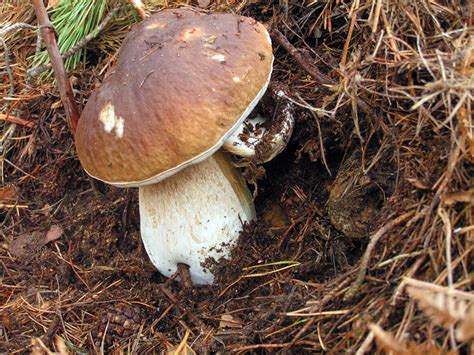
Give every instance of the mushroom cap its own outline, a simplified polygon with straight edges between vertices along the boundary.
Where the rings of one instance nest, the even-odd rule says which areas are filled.
[[[250,18],[228,14],[202,14],[189,10],[175,9],[160,12],[143,21],[130,31],[118,55],[118,62],[101,86],[93,92],[80,118],[75,138],[78,156],[88,174],[102,181],[121,187],[142,186],[154,183],[174,174],[185,167],[203,160],[215,152],[241,123],[254,107],[265,91],[271,75],[273,58],[270,38],[264,26]]]

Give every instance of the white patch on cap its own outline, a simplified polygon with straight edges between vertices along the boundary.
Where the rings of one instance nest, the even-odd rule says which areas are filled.
[[[122,117],[118,117],[118,118],[115,124],[115,131],[116,135],[118,138],[122,138],[123,137],[124,127],[124,120]]]
[[[202,37],[201,39],[205,44],[206,45],[210,45],[214,44],[217,37],[214,35],[205,37]]]
[[[104,106],[99,115],[99,120],[103,123],[105,132],[110,133],[115,127],[115,133],[118,138],[122,138],[124,131],[124,119],[121,117],[116,115],[114,110],[114,106],[109,102],[106,106]]]
[[[100,121],[104,124],[104,129],[107,133],[111,132],[115,125],[115,117],[114,106],[110,103],[108,103],[101,111],[99,115],[99,116]]]
[[[163,23],[155,22],[157,23],[153,23],[146,26],[146,28],[147,30],[162,29],[168,26],[165,24],[161,24]]]
[[[202,36],[203,32],[201,28],[194,28],[185,29],[180,33],[179,38],[180,41],[187,42],[196,38],[197,37]]]
[[[222,63],[223,62],[225,62],[225,56],[222,54],[216,54],[211,57],[211,59],[212,59],[216,61],[218,61]]]
[[[237,83],[241,81],[241,79],[237,76],[235,76],[232,78],[235,83]]]

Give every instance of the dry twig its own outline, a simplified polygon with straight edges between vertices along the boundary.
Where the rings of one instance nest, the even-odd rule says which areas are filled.
[[[405,221],[416,213],[416,211],[409,211],[392,220],[379,229],[375,234],[370,237],[370,241],[368,245],[360,263],[360,267],[359,272],[356,279],[352,285],[347,291],[344,298],[346,302],[351,299],[356,295],[364,280],[372,252],[375,246],[382,237],[389,231],[394,227],[397,226]]]
[[[337,83],[327,76],[321,73],[306,59],[303,56],[288,40],[278,29],[272,29],[271,34],[275,41],[279,44],[300,64],[303,69],[315,79],[317,83],[327,85],[334,85]]]
[[[79,120],[79,111],[74,96],[70,82],[69,82],[62,58],[58,48],[54,32],[51,28],[51,25],[45,8],[42,0],[34,0],[34,6],[38,22],[42,26],[49,26],[47,27],[42,27],[41,31],[52,65],[57,81],[62,103],[63,103],[66,113],[68,121],[72,134],[74,134]]]

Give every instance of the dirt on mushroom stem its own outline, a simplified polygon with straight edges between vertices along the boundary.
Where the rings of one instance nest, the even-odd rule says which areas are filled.
[[[118,335],[126,320],[114,323],[104,348],[109,351],[135,347],[137,353],[157,352],[181,343],[190,328],[188,342],[196,352],[240,349],[248,345],[268,345],[268,352],[286,348],[295,339],[291,352],[338,350],[352,352],[363,345],[368,333],[367,326],[371,321],[414,340],[448,348],[450,334],[419,312],[398,287],[402,276],[407,275],[439,284],[447,283],[445,226],[437,211],[446,210],[455,237],[451,245],[452,273],[456,288],[472,291],[472,231],[462,230],[473,223],[466,197],[472,174],[472,157],[465,147],[473,139],[463,122],[470,123],[463,100],[462,72],[472,73],[465,36],[457,27],[467,21],[461,7],[448,9],[449,3],[432,3],[435,13],[414,3],[396,3],[393,12],[383,12],[367,20],[371,2],[359,2],[361,13],[325,2],[288,3],[288,8],[257,2],[229,2],[235,10],[263,21],[271,20],[319,71],[343,81],[349,93],[341,102],[331,89],[317,85],[285,50],[277,47],[274,80],[291,84],[287,96],[330,111],[338,104],[337,116],[314,116],[309,110],[297,107],[295,132],[286,152],[257,171],[247,168],[248,179],[256,175],[258,223],[247,225],[234,251],[232,260],[215,263],[216,283],[212,286],[184,290],[175,280],[167,280],[152,267],[140,243],[137,192],[108,187],[103,196],[92,190],[86,174],[80,169],[55,91],[49,86],[30,87],[18,98],[15,115],[35,122],[35,128],[17,127],[6,158],[17,167],[4,163],[6,182],[16,189],[18,208],[1,208],[0,253],[2,284],[0,288],[0,351],[27,351],[32,337],[39,337],[46,346],[53,350],[55,334],[65,338],[70,349],[99,352],[102,340],[93,338],[102,331],[110,308],[127,318],[126,309],[141,309],[134,325],[141,326],[129,339]],[[354,165],[357,172],[369,169],[370,182],[389,194],[381,196],[376,189],[377,216],[368,233],[412,208],[422,217],[393,229],[378,244],[365,281],[354,299],[343,301],[345,290],[356,277],[358,261],[368,240],[347,238],[331,217],[329,200],[335,186],[344,192],[338,201],[353,208],[351,197],[359,197],[367,180],[354,178],[349,185],[339,173],[354,176],[344,168],[355,152],[359,165]],[[28,258],[15,258],[9,251],[10,242],[25,235],[44,236],[52,225],[62,226],[65,234],[49,244],[33,243]],[[83,104],[111,58],[98,58],[96,67],[76,72],[77,101]],[[415,109],[409,96],[421,100],[431,94],[432,75],[440,79],[444,73],[453,85],[444,100],[434,97]],[[12,56],[18,64],[13,67],[17,86],[23,84],[26,70],[21,46],[12,46]],[[420,34],[423,54],[390,39],[399,38],[416,46],[415,32]],[[346,64],[348,73],[339,72],[339,63],[346,41],[350,44]],[[313,312],[328,311],[334,312],[313,316],[289,316],[313,306]],[[447,126],[437,126],[453,113],[447,103],[462,105]],[[270,96],[262,101],[261,110],[271,116],[273,103]],[[228,4],[212,2],[212,10],[229,11]],[[228,327],[221,324],[230,315],[240,327]],[[286,30],[286,24],[305,37],[305,41]],[[347,31],[353,17],[357,20],[350,39]],[[6,97],[9,87],[5,80],[0,86]],[[34,32],[21,39],[35,43]],[[387,91],[387,83],[393,84],[398,93]],[[376,53],[377,57],[361,57],[360,53]],[[307,324],[311,325],[298,339],[297,335]],[[351,217],[356,223],[358,215],[355,208]],[[10,127],[4,120],[0,122],[2,129]],[[389,28],[393,35],[383,36]],[[358,76],[363,82],[350,81]],[[467,345],[459,345],[467,353]],[[353,102],[358,116],[354,117]]]

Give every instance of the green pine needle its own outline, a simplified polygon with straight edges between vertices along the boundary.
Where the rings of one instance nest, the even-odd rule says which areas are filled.
[[[108,0],[62,0],[56,7],[49,9],[49,16],[58,36],[58,47],[61,55],[73,47],[99,25],[106,14],[108,7]],[[68,71],[76,69],[81,64],[85,66],[86,62],[86,49],[82,48],[65,60],[65,66]],[[34,67],[48,64],[50,60],[46,50],[43,50],[34,55],[32,63]],[[51,70],[42,79],[51,75]]]

